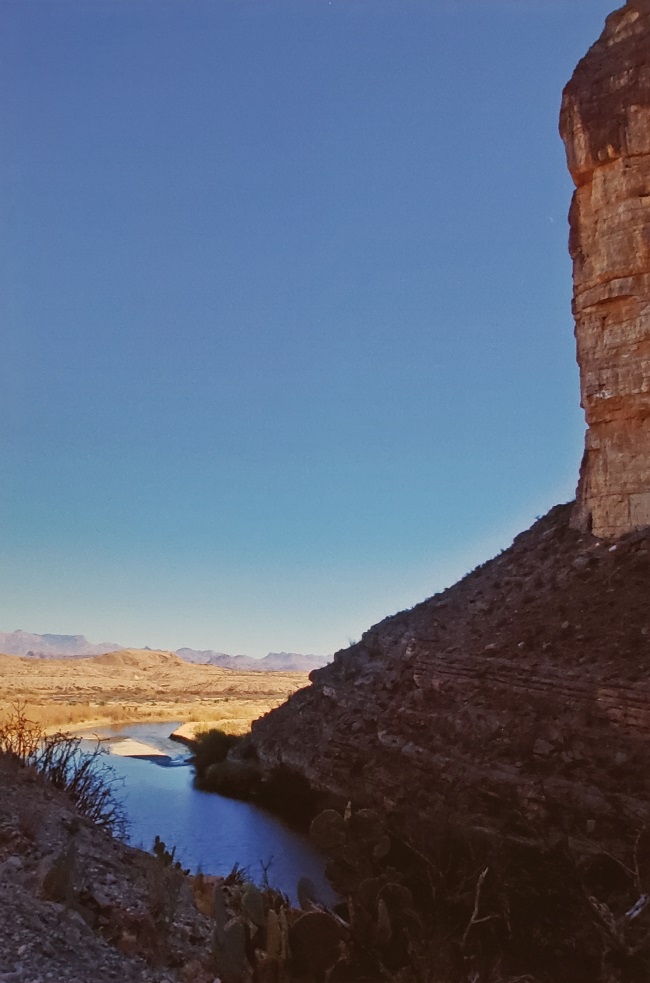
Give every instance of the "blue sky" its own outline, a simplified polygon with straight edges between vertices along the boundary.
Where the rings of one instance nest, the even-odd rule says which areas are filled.
[[[610,0],[10,0],[0,0],[0,105],[4,289],[0,400],[0,630],[74,633],[135,645],[208,647],[260,656],[272,650],[332,653],[382,617],[420,601],[497,552],[547,508],[573,497],[584,432],[575,363],[566,216],[572,191],[556,126],[562,87],[604,24]]]

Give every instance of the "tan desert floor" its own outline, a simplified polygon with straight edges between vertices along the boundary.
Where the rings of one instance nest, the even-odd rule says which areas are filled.
[[[251,722],[281,703],[293,692],[308,683],[307,673],[244,672],[188,663],[171,653],[136,650],[124,650],[86,659],[45,659],[0,655],[0,724],[17,703],[25,704],[27,715],[49,730],[72,727],[79,729],[123,722],[134,722],[179,720],[219,727],[231,733],[241,733],[247,730]]]

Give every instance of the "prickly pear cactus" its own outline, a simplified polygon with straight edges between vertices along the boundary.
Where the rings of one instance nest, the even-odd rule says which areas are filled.
[[[220,974],[222,983],[248,983],[251,976],[246,953],[246,936],[244,923],[234,919],[226,925],[223,936],[223,943],[220,948],[218,963],[218,970]]]
[[[266,954],[268,958],[275,960],[280,960],[283,954],[283,940],[279,917],[277,913],[274,909],[268,909],[266,921]]]
[[[214,897],[214,908],[215,926],[213,934],[212,949],[214,964],[222,983],[249,983],[251,976],[250,968],[247,957],[247,944],[245,924],[235,917],[231,917],[227,909],[225,891],[221,885],[216,885]]]
[[[253,924],[258,928],[264,927],[266,923],[266,917],[264,901],[261,893],[254,883],[248,882],[244,884],[241,899],[242,907],[245,913]]]
[[[309,878],[303,877],[298,882],[297,889],[297,893],[300,906],[303,911],[313,910],[315,908],[320,908],[324,907],[319,897],[318,890],[312,881]]]
[[[313,912],[304,913],[294,922],[289,931],[289,942],[295,968],[300,972],[311,975],[317,979],[322,979],[327,971],[338,961],[341,954],[340,945],[343,939],[343,928],[332,915],[326,912]]]
[[[335,854],[344,847],[347,836],[346,822],[340,814],[332,809],[327,809],[315,817],[310,826],[309,834],[314,843],[324,851]]]
[[[388,858],[392,848],[392,843],[384,822],[378,813],[370,809],[360,809],[355,812],[349,803],[343,816],[331,809],[323,811],[313,821],[310,828],[310,836],[317,845],[332,857],[325,870],[336,889],[344,895],[356,892],[362,882],[377,873],[380,864]]]

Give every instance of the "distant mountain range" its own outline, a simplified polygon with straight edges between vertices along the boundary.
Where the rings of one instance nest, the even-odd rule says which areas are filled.
[[[0,653],[37,658],[84,658],[122,650],[127,647],[111,642],[93,644],[82,635],[39,634],[18,630],[13,632],[0,632]],[[293,653],[270,653],[262,658],[255,658],[245,655],[230,655],[212,650],[196,650],[189,648],[181,648],[174,653],[187,662],[209,665],[242,671],[285,671],[307,672],[325,665],[331,660],[326,657]]]
[[[237,655],[233,656],[211,650],[195,650],[188,648],[181,648],[175,652],[181,658],[189,662],[212,665],[230,669],[262,671],[286,671],[307,672],[323,666],[329,662],[329,658],[313,655],[306,655],[294,653],[270,653],[262,658],[254,658],[244,655]]]
[[[44,658],[79,657],[85,657],[103,654],[125,648],[119,644],[110,642],[95,644],[91,643],[82,635],[37,634],[18,630],[13,632],[0,632],[0,652],[4,654]]]

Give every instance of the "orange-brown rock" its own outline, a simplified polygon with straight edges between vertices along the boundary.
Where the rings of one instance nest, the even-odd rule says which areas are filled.
[[[566,146],[568,165],[576,187],[570,213],[570,250],[574,265],[574,309],[582,401],[588,428],[573,523],[579,528],[612,539],[650,524],[650,0],[628,0],[626,6],[609,16],[603,34],[579,64],[563,95],[560,130]]]

